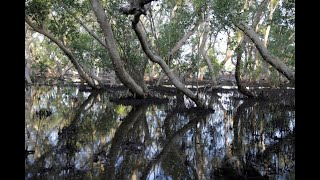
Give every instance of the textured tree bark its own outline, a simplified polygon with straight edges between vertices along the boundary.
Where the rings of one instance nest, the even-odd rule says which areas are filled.
[[[159,86],[162,82],[165,77],[166,77],[166,73],[162,72],[160,75],[156,84],[156,86]],[[175,67],[171,70],[174,72],[176,72],[178,68],[178,66]]]
[[[56,44],[57,44],[60,49],[65,53],[75,67],[79,74],[88,84],[90,86],[93,88],[98,88],[90,78],[90,77],[87,76],[85,71],[84,71],[79,63],[76,59],[73,54],[61,41],[57,39],[47,31],[42,28],[39,28],[34,25],[29,19],[25,18],[25,22],[30,26],[34,29],[33,30],[42,34],[48,38]]]
[[[136,97],[141,98],[145,97],[145,92],[144,92],[142,87],[140,87],[128,73],[125,69],[124,66],[123,62],[120,57],[112,30],[105,12],[99,0],[90,0],[92,8],[94,12],[96,17],[105,37],[105,43],[107,47],[107,49],[111,58],[114,69],[119,79],[130,91],[136,95]]]
[[[262,41],[260,40],[258,35],[254,30],[243,23],[235,23],[236,28],[237,27],[245,33],[251,40],[255,45],[261,55],[265,61],[266,61],[271,65],[274,67],[290,81],[293,83],[295,83],[295,75],[293,71],[284,63],[279,59],[271,54],[264,45]]]

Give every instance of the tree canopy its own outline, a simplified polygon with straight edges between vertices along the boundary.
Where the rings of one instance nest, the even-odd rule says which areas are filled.
[[[167,76],[173,85],[201,106],[201,101],[195,93],[186,88],[184,79],[196,76],[211,79],[211,87],[216,88],[219,84],[219,78],[223,76],[225,70],[235,70],[235,61],[239,60],[240,71],[239,76],[242,81],[258,81],[262,79],[276,85],[286,79],[294,84],[295,48],[295,2],[290,0],[165,0],[108,0],[73,1],[69,0],[28,0],[25,4],[26,40],[26,78],[29,83],[35,81],[38,75],[63,78],[67,74],[71,72],[79,75],[81,80],[93,88],[99,89],[107,83],[104,75],[114,70],[119,81],[131,91],[137,98],[142,98],[148,95],[148,88],[145,83],[146,80]],[[240,47],[242,51],[235,51]],[[239,59],[237,53],[241,53]]]

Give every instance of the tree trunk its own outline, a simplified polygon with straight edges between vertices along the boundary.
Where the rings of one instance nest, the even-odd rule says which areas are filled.
[[[265,61],[267,61],[270,65],[274,67],[289,80],[293,83],[295,83],[295,76],[293,71],[289,69],[289,67],[279,59],[271,54],[264,45],[262,41],[260,40],[258,35],[253,29],[242,23],[235,23],[236,28],[237,27],[245,33],[252,41],[255,45],[258,50]]]
[[[189,38],[191,36],[192,36],[197,29],[200,24],[200,19],[198,19],[196,23],[192,29],[180,39],[170,51],[168,54],[168,56],[169,62],[174,54],[175,53],[180,49]],[[158,80],[156,84],[158,86],[160,85],[163,79],[166,75],[166,73],[162,72],[160,75]],[[176,66],[175,70],[177,68]]]
[[[42,28],[39,28],[34,25],[29,19],[25,18],[25,22],[30,26],[34,29],[33,30],[41,34],[42,34],[48,38],[56,44],[57,44],[60,49],[65,53],[75,67],[79,74],[88,84],[90,86],[93,88],[98,88],[90,78],[90,77],[87,76],[85,71],[82,68],[79,63],[76,59],[73,54],[61,41],[57,39],[53,36],[47,31]]]
[[[240,78],[240,67],[242,52],[242,46],[238,46],[237,59],[235,71],[235,78],[237,83],[238,89],[240,92],[248,97],[255,97],[255,95],[244,86],[242,84]],[[245,43],[243,40],[242,44],[244,45]]]
[[[105,37],[105,43],[107,47],[107,49],[111,58],[114,69],[120,81],[132,92],[139,98],[141,98],[145,97],[145,93],[142,87],[140,87],[128,73],[125,69],[124,66],[123,62],[120,57],[112,30],[105,12],[99,0],[90,0],[92,8],[94,12],[96,17]]]
[[[259,21],[260,21],[264,10],[269,1],[270,0],[263,0],[259,5],[257,8],[257,9],[253,18],[253,21],[251,27],[255,29],[255,32],[258,32],[259,28]],[[254,60],[255,62],[254,67],[256,68],[260,63],[258,55],[258,50],[255,48],[251,48],[250,54],[250,58],[254,49]],[[263,61],[261,62],[262,68],[264,68],[265,69],[267,64],[265,63],[267,62]],[[264,72],[266,72],[265,70]]]
[[[263,0],[258,7],[253,20],[252,26],[255,30],[257,33],[258,29],[258,25],[261,18],[264,7],[267,5],[268,0]]]
[[[27,40],[27,42],[25,46],[26,52],[25,57],[26,55],[25,62],[26,60],[25,73],[25,77],[28,83],[32,83],[31,77],[32,75],[31,62],[32,64],[30,50],[29,48],[31,47],[29,47],[32,41],[33,40]],[[26,29],[26,34],[27,32],[27,27]]]
[[[233,48],[228,49],[227,47],[226,56],[224,59],[220,64],[221,67],[223,67],[230,58],[231,60],[232,55],[233,55],[235,50],[240,44],[240,43],[243,39],[243,37],[239,37],[241,38],[237,39],[237,43],[235,47]]]
[[[141,23],[140,25],[139,21],[133,21],[132,25],[135,32],[141,44],[143,50],[152,62],[154,62],[160,65],[163,70],[169,78],[172,83],[177,89],[181,91],[188,97],[195,102],[198,107],[204,107],[205,109],[205,105],[203,101],[195,94],[192,91],[185,87],[185,85],[179,81],[179,80],[175,75],[170,69],[169,67],[162,58],[154,54],[153,53],[149,48],[147,44],[145,35],[143,34],[141,28]],[[135,19],[139,18],[140,17],[135,17]]]
[[[268,68],[268,64],[264,61],[262,63],[262,74],[264,75],[263,79],[264,78],[268,79],[270,76],[270,72]],[[269,22],[271,22],[273,17],[273,14],[277,6],[278,2],[279,1],[277,1],[276,0],[274,5],[271,1],[270,3],[270,7]],[[268,39],[271,27],[271,25],[270,23],[267,27],[264,38],[264,46],[267,48]]]
[[[207,40],[208,31],[208,27],[204,26],[204,32],[202,37],[202,41],[200,47],[200,51],[202,56],[205,60],[208,66],[209,72],[211,78],[212,88],[216,88],[217,87],[217,83],[216,78],[214,74],[214,69],[212,64],[211,61],[207,55],[204,46],[205,48],[205,44]]]
[[[30,76],[31,72],[30,74],[30,67],[29,69],[26,65],[25,70],[25,77],[27,81],[27,83],[31,84],[32,82]]]

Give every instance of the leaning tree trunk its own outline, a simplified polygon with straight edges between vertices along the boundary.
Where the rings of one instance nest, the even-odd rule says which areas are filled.
[[[56,38],[51,34],[43,28],[40,28],[34,25],[29,19],[25,17],[25,22],[30,26],[34,29],[33,30],[41,34],[42,34],[48,38],[56,44],[57,44],[60,49],[65,53],[75,67],[79,74],[88,84],[90,86],[93,88],[98,88],[91,79],[91,78],[87,76],[85,71],[82,68],[80,64],[76,59],[73,54],[61,41]]]
[[[199,97],[190,90],[187,88],[186,88],[184,84],[179,81],[179,77],[178,79],[172,71],[171,71],[169,67],[162,58],[152,53],[152,52],[149,48],[146,41],[146,38],[141,29],[141,24],[137,21],[133,20],[135,21],[132,22],[133,28],[141,44],[143,50],[152,62],[154,62],[160,65],[163,70],[169,78],[170,80],[177,89],[181,91],[188,97],[195,102],[198,107],[204,107],[205,105]],[[140,17],[135,17],[135,19],[138,18]]]
[[[169,67],[161,57],[153,53],[149,47],[148,46],[146,38],[141,29],[141,23],[139,23],[141,14],[146,14],[144,7],[145,5],[150,3],[150,2],[154,0],[140,0],[139,3],[136,3],[129,7],[121,7],[120,10],[123,14],[129,15],[130,14],[134,15],[134,17],[132,21],[132,27],[134,30],[142,47],[143,50],[150,60],[160,65],[163,70],[169,78],[172,83],[177,89],[181,91],[188,97],[193,101],[195,102],[198,107],[200,107],[207,108],[205,104],[201,98],[200,98],[190,90],[186,88],[184,84],[179,81],[179,77],[178,79],[175,74],[171,71]],[[93,1],[95,0],[90,0]]]
[[[145,97],[145,93],[142,87],[139,86],[124,68],[124,64],[120,57],[119,52],[118,52],[116,43],[111,27],[111,25],[109,24],[107,16],[99,0],[90,0],[92,8],[94,12],[100,26],[103,32],[105,39],[105,44],[107,47],[107,49],[111,58],[114,69],[120,81],[132,92],[139,98],[141,98]]]
[[[293,71],[284,63],[279,59],[271,54],[264,45],[262,41],[260,39],[258,35],[254,30],[243,23],[234,23],[236,27],[237,27],[245,33],[245,35],[249,37],[255,45],[258,50],[265,61],[267,61],[270,65],[274,67],[289,80],[293,83],[295,83],[295,75]]]

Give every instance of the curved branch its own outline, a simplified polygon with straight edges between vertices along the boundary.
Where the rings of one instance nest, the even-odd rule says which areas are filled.
[[[171,71],[169,67],[165,62],[160,56],[154,54],[149,48],[147,44],[146,38],[141,29],[140,25],[142,24],[138,23],[136,25],[134,20],[132,24],[133,26],[133,28],[139,40],[143,50],[152,62],[159,64],[164,71],[166,73],[170,80],[177,89],[181,91],[186,95],[192,100],[195,102],[198,107],[204,107],[204,104],[199,97],[190,90],[187,88],[186,88],[184,84],[179,81],[179,80],[172,71]]]
[[[120,57],[112,30],[105,12],[99,0],[91,0],[90,2],[98,22],[102,30],[105,37],[105,43],[113,64],[114,69],[117,74],[118,77],[123,84],[134,93],[139,97],[143,98],[145,95],[143,90],[134,80],[128,73],[125,69],[124,66],[123,62]]]
[[[65,53],[75,67],[79,74],[88,84],[90,86],[93,88],[97,88],[97,87],[91,79],[87,76],[85,71],[82,68],[79,63],[76,59],[73,54],[61,41],[57,39],[47,31],[44,29],[36,26],[26,17],[25,16],[25,21],[29,26],[33,28],[33,30],[41,34],[42,34],[48,38],[56,44],[57,44],[60,49]]]
[[[289,80],[293,83],[295,83],[295,75],[293,71],[289,69],[289,67],[279,59],[271,54],[268,50],[264,45],[264,44],[260,39],[258,35],[254,30],[243,23],[234,23],[235,26],[245,33],[245,35],[251,39],[251,40],[255,45],[261,55],[265,61],[266,61],[272,66],[275,68]]]

